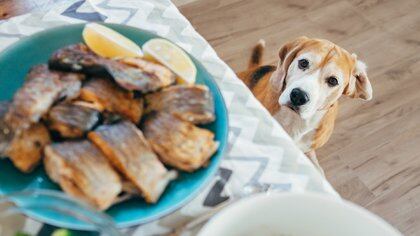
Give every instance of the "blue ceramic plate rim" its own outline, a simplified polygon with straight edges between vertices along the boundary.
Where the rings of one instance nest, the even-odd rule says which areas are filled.
[[[223,117],[218,116],[217,119],[221,119],[224,127],[220,134],[219,146],[218,150],[211,158],[211,160],[216,162],[213,167],[208,172],[201,182],[201,184],[186,197],[177,203],[158,213],[152,216],[139,219],[135,219],[122,222],[116,222],[117,228],[124,228],[147,223],[161,218],[179,209],[188,203],[198,195],[198,194],[214,176],[218,170],[222,159],[226,151],[226,146],[228,137],[229,125],[228,112],[227,107],[219,87],[213,77],[201,63],[194,57],[188,53],[187,54],[192,58],[195,65],[199,65],[203,71],[210,76],[204,80],[213,85],[214,90],[212,90],[213,95],[219,97],[221,102],[216,105],[221,107],[221,116]],[[42,214],[35,211],[27,211],[27,215],[30,217],[45,223],[60,227],[78,230],[94,230],[93,226],[85,224],[66,222],[60,221],[50,217],[46,217]],[[72,24],[55,27],[50,28],[36,33],[21,39],[6,48],[0,52],[0,58],[10,50],[20,44],[31,41],[35,37],[68,27],[79,27],[85,25],[85,23],[79,24]],[[144,34],[146,32],[156,38],[163,38],[149,31],[130,26],[120,24],[99,22],[106,26],[127,28],[136,31],[140,34]],[[6,193],[0,188],[0,194],[8,194]]]

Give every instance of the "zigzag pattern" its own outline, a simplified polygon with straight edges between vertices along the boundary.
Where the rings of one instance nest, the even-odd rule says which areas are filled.
[[[129,15],[128,16],[127,18],[122,20],[121,23],[124,24],[128,22],[136,13],[138,10],[138,9],[130,7],[125,7],[121,6],[124,4],[119,4],[122,5],[117,7],[115,6],[109,6],[108,3],[112,1],[110,0],[106,0],[96,5],[100,8],[101,8],[109,10],[118,10],[127,11]]]
[[[81,0],[81,1],[75,3],[66,9],[62,14],[64,16],[80,19],[88,21],[104,21],[106,18],[107,17],[100,14],[97,12],[81,13],[77,12],[78,8],[84,4],[85,2],[85,0]]]

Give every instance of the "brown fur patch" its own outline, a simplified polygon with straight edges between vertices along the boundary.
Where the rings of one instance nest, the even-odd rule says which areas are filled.
[[[266,74],[254,87],[252,90],[253,94],[272,115],[279,111],[280,107],[278,100],[281,94],[281,91],[277,91],[271,86],[270,82],[270,78],[273,72],[269,72],[271,73]]]
[[[322,119],[317,129],[313,139],[312,146],[311,146],[313,150],[315,150],[323,146],[329,139],[333,131],[336,117],[338,112],[338,102],[335,102],[328,110]]]

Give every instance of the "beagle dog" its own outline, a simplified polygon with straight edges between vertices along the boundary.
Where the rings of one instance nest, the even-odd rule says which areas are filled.
[[[260,65],[264,48],[264,41],[260,41],[254,49],[247,70],[238,74],[241,79],[278,122],[282,125],[298,146],[312,161],[319,169],[322,174],[324,174],[316,158],[315,150],[323,146],[331,136],[338,109],[338,99],[343,95],[370,101],[372,97],[372,87],[366,72],[366,66],[362,61],[358,60],[356,54],[351,54],[342,48],[327,40],[304,37],[300,37],[285,44],[279,51],[279,61],[277,66],[269,65]]]

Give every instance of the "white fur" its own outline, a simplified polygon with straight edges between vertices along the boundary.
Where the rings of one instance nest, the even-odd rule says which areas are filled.
[[[366,73],[367,69],[367,65],[362,61],[358,60],[356,62],[356,74],[361,73]]]
[[[310,119],[314,114],[317,108],[317,104],[320,96],[321,96],[319,83],[318,83],[317,79],[319,76],[319,71],[315,71],[315,72],[294,80],[292,79],[288,85],[283,92],[279,99],[280,106],[284,106],[290,103],[290,96],[292,89],[299,88],[307,93],[309,98],[310,98],[308,103],[300,107],[300,114],[303,119]]]
[[[275,114],[273,116],[282,126],[286,131],[292,138],[298,147],[304,152],[308,152],[312,150],[311,146],[312,146],[313,137],[318,126],[326,111],[317,111],[311,118],[307,119],[303,119],[295,112],[286,106],[282,106],[280,110]]]
[[[341,94],[344,88],[342,84],[344,80],[343,75],[339,68],[334,64],[331,63],[322,68],[315,69],[311,69],[312,65],[320,63],[321,57],[315,53],[308,52],[301,55],[293,61],[289,67],[286,82],[286,87],[281,95],[279,99],[279,105],[284,106],[290,103],[290,97],[291,91],[295,88],[299,88],[308,94],[309,100],[305,105],[299,107],[300,117],[305,120],[310,119],[315,116],[318,110],[324,109],[330,105],[326,100],[336,89],[340,90],[339,96]],[[339,80],[339,85],[333,88],[329,87],[326,82],[326,78],[330,76],[334,76]],[[304,71],[298,67],[298,61],[303,58],[308,60],[310,64],[309,69]],[[335,100],[336,98],[331,99]]]

